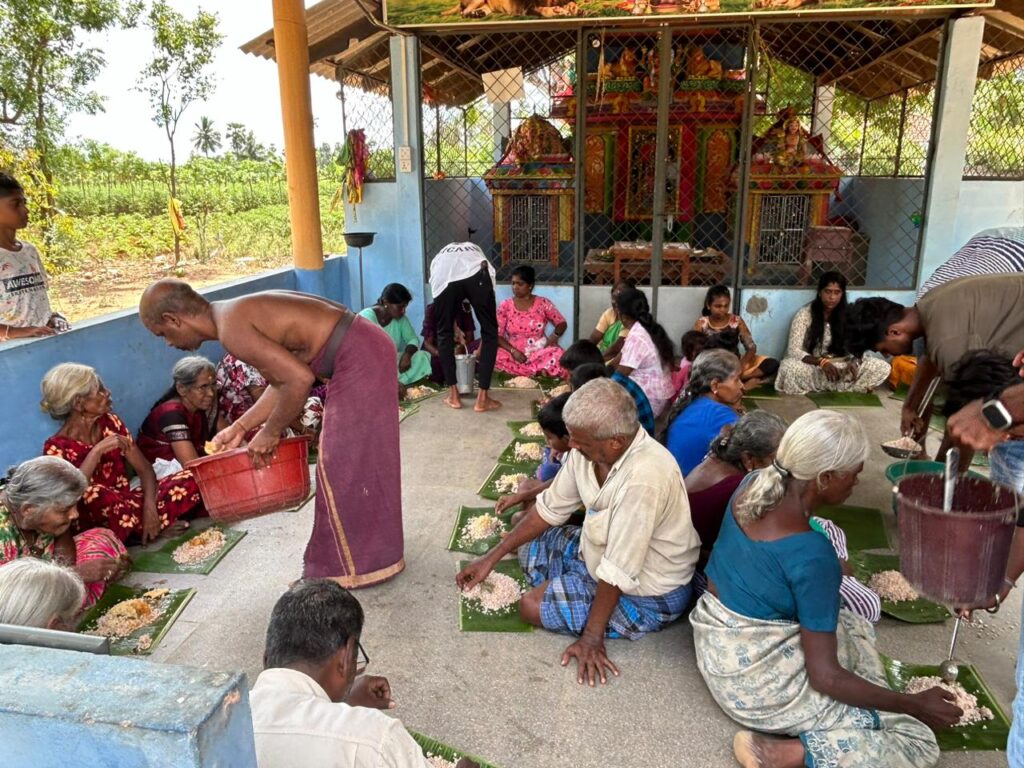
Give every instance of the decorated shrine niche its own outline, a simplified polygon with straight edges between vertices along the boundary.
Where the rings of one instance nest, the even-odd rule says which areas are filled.
[[[851,274],[856,249],[853,229],[845,225],[830,226],[828,213],[831,196],[838,188],[842,171],[827,158],[821,136],[812,136],[803,126],[793,106],[778,113],[778,119],[761,137],[754,137],[747,190],[749,215],[745,235],[745,244],[748,250],[748,274],[785,272],[796,270],[800,283],[809,284],[815,264],[827,264],[847,274]],[[733,187],[738,186],[739,172],[738,166],[733,173]]]
[[[660,68],[656,35],[610,34],[602,38],[600,47],[589,49],[586,77],[555,99],[551,117],[574,121],[580,92],[586,90],[585,151],[583,162],[586,252],[585,273],[591,282],[607,282],[620,275],[646,279],[650,269],[656,175],[659,162],[665,163],[666,230],[663,274],[667,281],[684,285],[699,275],[701,282],[725,277],[728,268],[731,204],[730,172],[736,161],[747,88],[743,44],[712,43],[713,36],[676,37],[669,70]],[[659,84],[664,76],[671,79],[667,153],[661,162],[656,155]]]
[[[574,166],[568,142],[551,123],[536,114],[522,123],[514,132],[500,161],[482,176],[494,199],[494,241],[500,247],[502,266],[514,262],[546,262],[558,266],[560,243],[572,240],[574,220]]]

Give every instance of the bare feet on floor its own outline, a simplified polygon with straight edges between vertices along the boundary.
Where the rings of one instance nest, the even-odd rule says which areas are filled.
[[[457,387],[450,387],[449,393],[443,402],[449,407],[455,409],[459,409],[463,408],[460,398]]]
[[[747,731],[740,731],[735,735],[733,745],[735,757],[743,768],[799,768],[805,764],[805,751],[802,742],[796,738],[779,738]]]
[[[477,412],[484,412],[498,409],[498,408],[502,407],[502,403],[490,397],[488,390],[479,390],[478,397],[474,409]]]

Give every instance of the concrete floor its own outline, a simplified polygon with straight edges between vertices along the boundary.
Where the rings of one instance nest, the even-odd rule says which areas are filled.
[[[623,674],[604,688],[579,687],[573,670],[558,666],[568,638],[541,631],[530,634],[462,634],[458,628],[458,598],[453,579],[460,556],[445,549],[459,504],[482,504],[474,493],[511,437],[506,420],[529,418],[531,396],[521,392],[501,392],[505,408],[487,415],[449,411],[437,397],[421,404],[419,412],[401,424],[407,570],[393,582],[356,593],[368,616],[362,641],[371,659],[370,671],[389,677],[398,706],[395,713],[407,726],[484,757],[504,768],[562,768],[566,766],[734,766],[730,742],[737,727],[714,705],[695,667],[691,629],[685,620],[637,642],[609,641],[607,650]],[[244,670],[252,681],[260,670],[266,622],[275,600],[301,572],[301,560],[312,522],[312,502],[297,513],[281,513],[242,524],[250,532],[208,577],[132,574],[132,583],[198,588],[197,595],[152,657],[154,661],[225,670]],[[985,616],[985,628],[964,626],[957,657],[975,663],[1008,712],[1014,689],[1013,676],[1020,619],[1019,598],[996,616]],[[882,397],[885,409],[857,409],[874,444],[872,454],[850,503],[882,509],[891,527],[890,490],[882,472],[890,461],[876,445],[897,435],[900,403]],[[914,626],[883,618],[878,628],[878,650],[906,662],[937,663],[944,659],[953,624]],[[1005,767],[1005,756],[994,753],[944,754],[941,766]],[[803,397],[760,403],[789,420],[814,407]]]

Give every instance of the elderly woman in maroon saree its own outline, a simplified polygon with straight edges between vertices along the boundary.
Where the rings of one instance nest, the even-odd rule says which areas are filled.
[[[143,423],[138,436],[139,448],[150,462],[161,460],[168,462],[176,460],[182,468],[189,462],[206,455],[205,444],[217,431],[217,409],[216,369],[212,362],[202,356],[188,356],[175,363],[172,372],[173,384],[156,403]]]
[[[63,422],[59,431],[44,442],[43,454],[63,458],[81,470],[90,483],[79,505],[81,528],[104,527],[110,529],[120,541],[150,541],[185,515],[204,511],[197,485],[190,472],[182,471],[157,481],[152,467],[133,440],[126,426],[111,410],[110,393],[90,366],[66,363],[53,367],[42,381],[43,409],[54,419]],[[129,463],[141,481],[141,488],[132,488],[127,472]]]

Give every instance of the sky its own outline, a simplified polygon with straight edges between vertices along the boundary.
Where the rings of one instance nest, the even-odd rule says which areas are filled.
[[[228,122],[240,122],[253,130],[259,143],[283,148],[283,136],[276,65],[272,61],[240,52],[239,46],[272,27],[272,0],[169,0],[170,6],[190,17],[200,8],[218,14],[220,32],[225,36],[214,65],[217,79],[217,90],[206,104],[193,104],[184,116],[175,141],[179,157],[191,152],[191,138],[200,116],[210,117],[222,135]],[[149,31],[141,27],[130,30],[115,30],[88,38],[89,42],[104,51],[107,66],[94,83],[94,90],[105,98],[105,112],[93,116],[76,114],[69,122],[65,140],[91,139],[107,143],[120,150],[133,151],[150,161],[169,159],[169,145],[163,131],[151,120],[148,98],[134,89],[140,71],[150,55]],[[317,144],[342,142],[341,112],[337,85],[321,77],[310,77]],[[312,6],[316,0],[307,0],[306,7]]]

